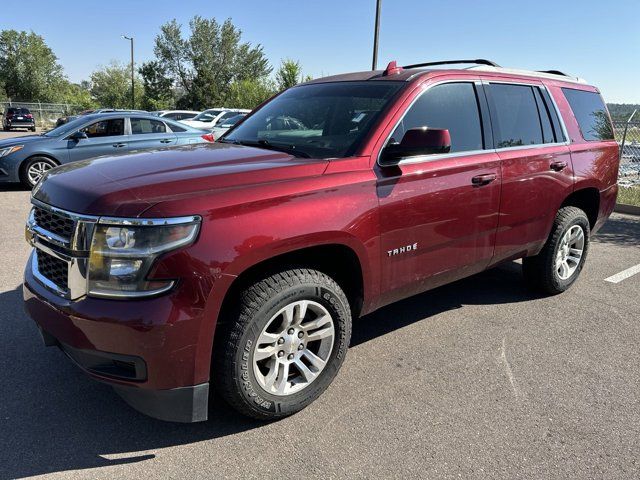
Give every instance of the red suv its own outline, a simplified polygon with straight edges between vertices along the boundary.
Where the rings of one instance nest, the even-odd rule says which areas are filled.
[[[504,69],[483,59],[470,68],[453,70],[442,62],[396,67],[318,79],[286,90],[239,122],[215,144],[188,146],[70,164],[54,169],[35,187],[25,235],[34,248],[24,274],[25,307],[40,328],[46,345],[56,345],[92,377],[112,385],[135,408],[160,419],[188,422],[206,420],[210,389],[246,415],[264,419],[286,416],[306,407],[324,391],[340,369],[349,345],[352,320],[390,303],[522,257],[524,278],[533,286],[550,294],[562,293],[576,281],[585,262],[591,238],[612,212],[617,193],[618,149],[606,107],[596,87],[556,71],[535,72]]]

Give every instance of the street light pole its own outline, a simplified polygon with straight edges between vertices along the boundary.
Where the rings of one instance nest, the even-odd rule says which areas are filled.
[[[374,38],[373,51],[372,70],[376,70],[377,66],[378,46],[379,33],[381,4],[382,0],[376,0],[376,12],[375,21]]]
[[[131,53],[131,108],[135,110],[135,98],[134,75],[134,38],[123,35],[122,34],[122,38],[130,41]]]

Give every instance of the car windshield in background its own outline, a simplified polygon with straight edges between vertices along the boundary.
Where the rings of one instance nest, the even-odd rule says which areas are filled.
[[[405,82],[384,81],[386,82],[343,82],[303,85],[286,91],[268,103],[221,140],[225,142],[252,145],[284,150],[301,156],[317,158],[338,158],[352,155],[381,112],[400,89]]]
[[[88,121],[86,116],[81,116],[66,123],[43,134],[44,136],[51,137],[57,137],[61,136],[66,135],[73,132]]]
[[[222,110],[206,110],[193,118],[190,120],[206,122],[210,122],[214,120],[216,116],[217,116],[224,111]]]
[[[226,119],[222,122],[221,123],[221,127],[230,127],[234,125],[239,121],[247,115],[245,114],[239,114],[227,119]]]

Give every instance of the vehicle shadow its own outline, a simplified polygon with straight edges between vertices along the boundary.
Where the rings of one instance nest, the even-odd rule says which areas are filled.
[[[434,289],[380,309],[363,317],[354,323],[352,335],[351,346],[356,346],[391,332],[446,311],[458,309],[466,305],[485,305],[522,302],[540,298],[539,294],[528,288],[523,279],[520,264],[515,262],[508,262],[497,267],[441,287]]]
[[[636,247],[640,246],[640,218],[628,216],[618,215],[614,217],[610,217],[594,238],[594,242],[601,243],[608,243],[620,246],[632,246]]]
[[[17,183],[0,183],[0,192],[19,191],[28,191],[30,190],[22,185],[23,184]]]

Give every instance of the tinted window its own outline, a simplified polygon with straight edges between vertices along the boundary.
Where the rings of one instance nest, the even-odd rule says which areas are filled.
[[[159,120],[155,120],[144,118],[131,118],[131,133],[135,135],[136,134],[145,134],[166,133],[166,128],[165,123]]]
[[[492,118],[496,148],[500,148],[540,144],[543,143],[542,129],[533,90],[530,86],[504,84],[491,84],[489,88],[493,112]]]
[[[483,149],[482,131],[475,88],[472,83],[448,83],[433,87],[420,96],[407,112],[392,135],[390,142],[400,142],[406,131],[413,128],[426,126],[430,128],[448,129],[451,137],[451,152],[478,150]]]
[[[90,138],[124,135],[124,119],[120,118],[116,119],[113,119],[98,121],[86,127],[81,130]]]
[[[184,132],[188,130],[174,122],[169,122],[168,125],[172,132]]]
[[[182,113],[178,115],[179,116],[175,119],[180,120],[191,119],[195,117],[196,114],[192,113]]]
[[[169,113],[163,116],[163,118],[166,118],[174,120],[179,119],[181,114],[177,113],[173,112],[175,113]]]
[[[579,125],[583,138],[588,141],[601,140],[610,140],[614,138],[613,131],[605,105],[599,93],[563,88],[563,91],[569,103]]]

